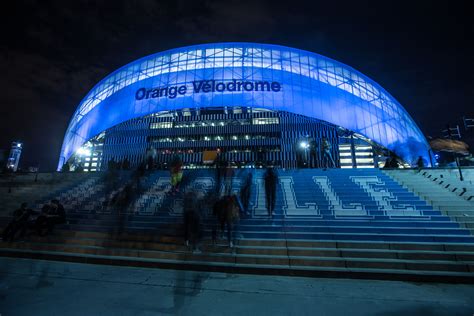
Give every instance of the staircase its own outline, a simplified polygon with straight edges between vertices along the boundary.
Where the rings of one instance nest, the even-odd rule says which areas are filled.
[[[461,175],[457,168],[429,169],[424,169],[419,173],[426,178],[441,186],[447,190],[454,193],[459,196],[466,200],[470,201],[474,201],[474,168],[470,167],[461,167],[460,169],[463,177],[463,181],[461,181]]]
[[[474,200],[465,198],[464,193],[461,197],[458,193],[463,192],[460,189],[452,191],[453,183],[459,188],[459,183],[454,180],[448,181],[450,185],[448,188],[441,184],[436,180],[443,179],[440,175],[445,175],[449,172],[443,169],[439,170],[424,170],[420,172],[412,170],[389,170],[383,171],[396,180],[408,189],[424,199],[437,210],[450,217],[453,221],[458,222],[461,226],[471,230],[471,233],[474,233]],[[470,176],[464,186],[469,188]]]
[[[65,191],[75,186],[79,185],[91,177],[91,175],[74,173],[41,173],[39,174],[11,175],[0,177],[0,216],[9,216],[23,202],[27,202],[31,208],[38,208],[40,203],[48,202],[52,196],[51,192],[60,192]]]
[[[373,169],[352,169],[280,171],[274,220],[268,218],[265,207],[263,170],[238,169],[233,182],[233,191],[238,192],[247,172],[253,172],[253,184],[250,201],[251,216],[241,219],[236,238],[236,245],[233,249],[227,248],[225,239],[212,246],[209,235],[216,222],[209,214],[212,205],[208,202],[202,223],[203,239],[200,253],[193,253],[182,244],[182,196],[166,194],[169,188],[169,172],[161,171],[149,172],[141,181],[142,193],[125,213],[121,214],[114,210],[107,212],[95,209],[68,209],[68,223],[53,235],[45,238],[33,236],[21,243],[0,243],[0,255],[95,263],[250,273],[429,281],[462,282],[474,282],[474,239],[470,231],[426,202],[381,171]],[[204,195],[215,191],[214,172],[210,170],[186,171],[183,190],[192,189]]]

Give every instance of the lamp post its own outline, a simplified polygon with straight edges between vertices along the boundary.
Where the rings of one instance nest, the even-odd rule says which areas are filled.
[[[303,150],[304,154],[304,164],[307,168],[308,158],[308,149],[310,145],[309,145],[308,141],[304,140],[300,142],[300,148]]]

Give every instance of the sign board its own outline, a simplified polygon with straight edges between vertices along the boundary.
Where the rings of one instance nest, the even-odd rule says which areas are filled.
[[[203,151],[203,163],[206,164],[210,164],[214,163],[215,159],[217,158],[218,152],[217,150],[205,150],[207,151]]]

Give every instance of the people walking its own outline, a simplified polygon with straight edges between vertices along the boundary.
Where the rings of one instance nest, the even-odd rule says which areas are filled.
[[[242,204],[243,210],[246,215],[250,215],[249,206],[250,196],[253,177],[252,172],[248,172],[248,173],[245,178],[243,185],[240,191],[240,200]]]
[[[229,247],[234,247],[234,235],[240,219],[239,212],[239,208],[237,202],[237,197],[234,195],[226,195],[220,199],[214,204],[213,211],[214,216],[217,218],[220,228],[220,235],[222,239],[226,230],[227,232],[227,240]],[[215,243],[217,239],[217,228],[214,228],[212,234],[213,242]]]
[[[192,191],[190,191],[185,194],[183,203],[184,223],[184,238],[186,246],[191,246],[193,251],[199,251],[198,246],[200,239],[200,235],[201,209],[200,211],[201,206],[200,202],[197,197],[197,195]]]
[[[322,140],[321,144],[323,163],[324,169],[325,169],[329,167],[334,169],[336,165],[331,152],[331,144],[326,137],[323,137]]]
[[[183,173],[182,168],[183,164],[180,157],[176,154],[173,158],[171,165],[170,171],[171,177],[171,193],[174,194],[178,192],[179,192],[180,187],[179,187],[182,180]]]
[[[237,224],[240,219],[238,206],[236,202],[236,197],[228,195],[223,198],[225,202],[223,206],[224,206],[223,213],[221,217],[221,228],[222,234],[224,231],[224,225],[227,230],[227,239],[229,247],[233,248],[234,244],[234,231]]]
[[[276,196],[276,189],[278,178],[278,177],[274,169],[275,168],[267,168],[267,169],[264,176],[265,188],[266,205],[269,217],[273,217],[274,210],[275,206]]]
[[[425,166],[424,161],[422,156],[419,156],[416,162],[416,164],[418,172],[420,172]]]
[[[214,245],[217,241],[217,236],[219,228],[220,227],[223,220],[222,218],[224,213],[224,210],[226,202],[224,198],[220,198],[217,194],[216,197],[212,210],[213,218],[214,218],[212,232],[212,241]]]
[[[232,184],[234,175],[234,171],[230,163],[227,163],[225,168],[224,181],[225,186],[224,195],[231,195],[232,191]]]
[[[220,193],[222,184],[222,180],[225,176],[225,167],[226,165],[223,157],[223,153],[219,152],[216,157],[215,161],[216,175],[216,181],[215,192],[218,196]]]

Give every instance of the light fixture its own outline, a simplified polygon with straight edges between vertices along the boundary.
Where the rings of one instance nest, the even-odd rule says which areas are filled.
[[[76,153],[80,156],[90,156],[91,154],[91,150],[83,147],[82,147],[78,149]]]
[[[309,147],[309,144],[307,142],[303,141],[301,142],[300,143],[300,147],[305,149]]]

